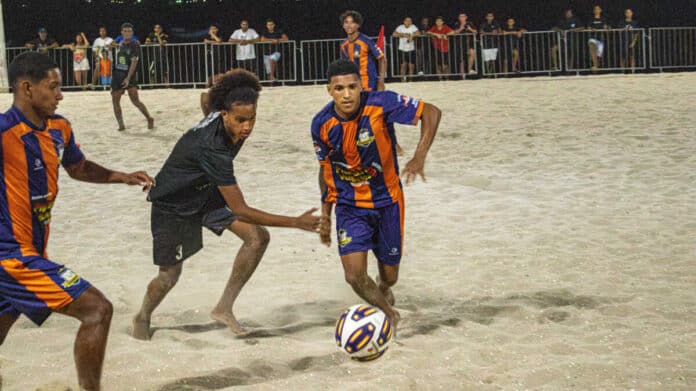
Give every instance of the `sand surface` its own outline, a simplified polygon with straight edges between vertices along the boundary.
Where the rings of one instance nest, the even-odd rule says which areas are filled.
[[[146,284],[157,272],[152,263],[148,204],[137,188],[78,183],[61,171],[61,192],[54,210],[49,255],[66,264],[104,292],[115,307],[103,378],[105,390],[209,390],[213,389],[296,390],[430,389],[461,390],[537,389],[696,389],[696,92],[696,74],[639,75],[391,84],[388,88],[433,102],[444,111],[441,127],[426,164],[427,182],[407,186],[406,242],[401,277],[395,291],[403,319],[398,341],[381,360],[367,365],[353,363],[332,343],[333,325],[342,308],[361,302],[344,281],[336,248],[322,248],[316,236],[295,230],[271,229],[271,243],[261,264],[234,307],[240,320],[254,330],[249,338],[239,339],[208,317],[227,279],[240,240],[228,232],[220,239],[205,233],[205,249],[186,263],[181,280],[154,315],[155,335],[149,343],[130,338],[130,319],[139,307]],[[256,129],[235,162],[236,175],[250,205],[277,213],[296,214],[319,205],[315,160],[308,129],[312,116],[329,100],[323,86],[265,88],[261,96]],[[147,131],[144,120],[125,98],[123,106],[128,131],[117,133],[108,92],[67,92],[58,112],[72,121],[79,144],[90,159],[116,169],[158,171],[180,134],[200,119],[197,90],[142,90],[142,98],[158,121],[156,129]],[[77,389],[71,347],[78,322],[55,314],[40,329],[21,317],[0,349],[2,390],[61,389],[61,384]],[[397,127],[399,139],[410,156],[418,140],[419,128]],[[0,95],[0,107],[10,107],[11,95]]]

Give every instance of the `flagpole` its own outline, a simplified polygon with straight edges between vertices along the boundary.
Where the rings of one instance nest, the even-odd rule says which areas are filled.
[[[0,92],[9,92],[9,85],[7,77],[7,65],[5,35],[4,22],[2,8],[2,0],[0,0]]]

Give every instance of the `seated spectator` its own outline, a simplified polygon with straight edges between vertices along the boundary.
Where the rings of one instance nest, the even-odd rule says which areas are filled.
[[[249,24],[247,20],[242,20],[240,24],[240,29],[235,30],[228,41],[237,45],[236,54],[237,66],[256,73],[256,67],[254,63],[256,58],[255,49],[253,44],[258,41],[260,37],[254,29],[249,28]]]
[[[34,39],[25,44],[25,47],[32,49],[45,54],[50,50],[48,49],[57,48],[59,45],[56,40],[48,36],[48,32],[44,27],[40,27],[37,32],[38,38]]]
[[[282,30],[278,29],[273,19],[268,19],[266,22],[266,28],[263,32],[260,39],[261,42],[270,42],[272,45],[264,45],[262,49],[264,52],[264,67],[270,81],[275,81],[277,77],[277,65],[281,58],[280,42],[288,41],[288,37]]]
[[[416,60],[416,48],[414,42],[414,38],[420,35],[419,28],[412,24],[412,19],[408,16],[404,18],[403,23],[396,28],[391,36],[399,38],[398,51],[398,56],[401,60],[400,71],[400,75],[404,76],[404,82],[407,75],[410,76],[414,75]]]
[[[460,70],[462,73],[475,74],[474,66],[476,54],[474,42],[476,36],[468,35],[463,41],[463,46],[460,51]],[[468,14],[461,12],[458,17],[458,21],[455,26],[454,30],[455,34],[476,34],[477,30],[472,23],[468,21]],[[464,54],[466,51],[467,67],[464,67]]]
[[[81,32],[75,36],[75,42],[63,45],[64,48],[69,48],[73,53],[73,66],[75,85],[86,87],[88,83],[88,73],[90,69],[90,63],[87,54],[87,50],[90,45],[88,40],[83,32]]]
[[[449,74],[449,43],[448,36],[454,34],[454,30],[445,24],[443,16],[438,16],[435,20],[435,25],[427,32],[432,38],[432,45],[434,46],[436,53],[437,73],[442,76],[448,74]]]

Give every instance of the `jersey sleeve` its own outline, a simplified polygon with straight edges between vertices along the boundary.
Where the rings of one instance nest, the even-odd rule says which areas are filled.
[[[372,56],[377,59],[381,59],[384,55],[382,51],[372,39],[367,39],[368,43],[369,50]]]
[[[415,125],[421,117],[425,103],[418,99],[403,95],[398,95],[397,93],[390,91],[385,91],[381,93],[382,95],[382,104],[385,120],[388,123],[396,123],[410,125]]]
[[[61,163],[64,167],[68,167],[80,162],[85,159],[85,157],[76,142],[74,133],[71,128],[67,133],[68,137],[64,144],[63,148],[64,148],[62,156]]]
[[[213,183],[218,186],[228,186],[237,184],[234,174],[233,161],[228,150],[222,148],[206,147],[201,152],[200,163],[203,170]]]
[[[320,120],[316,119],[312,121],[311,134],[315,153],[318,161],[321,162],[325,160],[329,154],[330,150],[328,146],[321,138],[321,130],[322,124]]]
[[[347,45],[342,45],[340,48],[340,59],[345,60],[349,60],[348,54],[343,50],[347,48]]]

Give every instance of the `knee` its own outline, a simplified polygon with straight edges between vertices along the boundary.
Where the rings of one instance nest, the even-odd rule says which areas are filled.
[[[389,273],[388,275],[380,276],[380,282],[385,285],[389,287],[391,287],[397,283],[398,279],[398,273]]]
[[[260,226],[256,226],[253,234],[247,242],[248,245],[256,249],[265,249],[268,245],[270,241],[270,234],[268,230],[264,227]]]
[[[366,273],[363,273],[351,271],[347,271],[344,273],[345,281],[354,288],[358,288],[358,287],[362,286],[363,282],[364,282],[365,278],[369,278]]]
[[[139,102],[139,98],[137,96],[129,95],[129,97],[130,101],[134,104],[138,104]]]
[[[110,324],[112,318],[113,312],[113,306],[111,302],[104,297],[100,295],[96,300],[95,298],[91,312],[81,319],[82,323],[87,324],[93,325],[100,324]]]
[[[176,265],[178,266],[167,268],[161,268],[158,277],[159,282],[163,289],[167,291],[174,287],[178,281],[181,274],[181,265]]]

